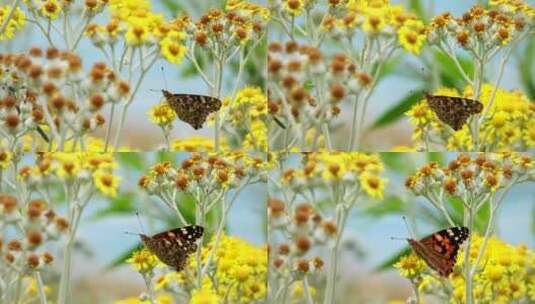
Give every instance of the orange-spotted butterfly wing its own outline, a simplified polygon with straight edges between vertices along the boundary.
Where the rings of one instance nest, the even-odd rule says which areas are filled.
[[[447,229],[436,232],[420,240],[408,239],[409,243],[415,252],[423,259],[424,259],[428,266],[438,272],[442,276],[447,277],[453,270],[456,261],[456,257],[460,246],[469,236],[469,229],[465,227],[452,227]]]
[[[219,110],[222,104],[220,100],[210,96],[186,94],[174,94],[165,90],[161,90],[164,96],[170,106],[175,112],[179,119],[191,125],[196,130],[201,128],[210,114]]]
[[[150,236],[140,234],[141,239],[144,244],[153,254],[157,256],[159,260],[169,266],[174,268],[178,271],[183,270],[188,256],[197,250],[197,240],[202,237],[204,230],[202,226],[192,225],[166,231]]]
[[[471,115],[480,113],[483,109],[483,105],[481,102],[474,100],[465,98],[445,96],[431,95],[427,94],[426,99],[429,106],[441,121],[447,124],[456,131],[461,129]]]

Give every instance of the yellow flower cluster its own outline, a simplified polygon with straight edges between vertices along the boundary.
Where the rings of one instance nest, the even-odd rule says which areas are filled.
[[[222,235],[219,244],[213,256],[214,260],[215,269],[213,273],[213,277],[218,284],[212,287],[213,291],[207,290],[204,286],[202,290],[194,291],[194,295],[197,294],[197,298],[212,299],[210,302],[204,302],[198,301],[193,303],[215,303],[216,295],[221,299],[227,298],[230,303],[251,303],[258,300],[264,299],[266,295],[267,267],[267,251],[265,247],[256,246],[238,238],[224,235]],[[216,242],[215,237],[208,245],[202,248],[202,262],[206,263],[212,249]],[[186,270],[182,273],[185,277],[190,273],[195,273],[197,268],[195,259],[190,259]]]
[[[104,25],[90,24],[87,28],[86,33],[95,45],[102,46],[105,44],[113,45],[121,37],[123,37],[127,45],[134,48],[142,46],[157,46],[159,51],[163,58],[172,63],[177,64],[181,63],[186,51],[185,42],[186,36],[185,27],[189,22],[189,18],[179,18],[169,21],[165,20],[163,15],[151,12],[151,6],[150,1],[144,0],[111,0],[109,4],[109,9],[111,16],[110,21]]]
[[[201,288],[193,291],[191,299],[189,304],[217,304],[221,303],[221,297],[216,293],[211,284],[209,280],[204,280]]]
[[[21,9],[17,7],[17,8],[12,14],[9,20],[6,20],[11,12],[11,6],[0,6],[0,26],[5,26],[0,33],[0,41],[4,40],[8,40],[13,38],[16,32],[20,31],[24,26],[26,22],[26,17],[24,13]]]
[[[478,270],[474,278],[474,297],[481,303],[493,303],[502,304],[534,300],[533,294],[530,294],[530,288],[533,288],[533,272],[535,268],[535,252],[524,245],[515,246],[506,243],[494,236],[489,238],[486,249],[480,260]],[[436,278],[421,258],[414,254],[402,257],[394,266],[399,271],[401,275],[412,280],[418,287],[421,292],[437,295],[439,290],[446,288],[451,290],[451,303],[465,303],[465,282],[464,277],[460,272],[463,268],[465,251],[461,250],[456,260],[455,271],[450,277],[447,285]],[[484,239],[476,233],[472,238],[470,250],[470,260],[471,266],[475,263]]]
[[[153,271],[153,269],[161,264],[156,256],[151,253],[148,249],[144,248],[134,252],[130,258],[125,261],[133,266],[138,272],[143,273],[149,273]]]
[[[393,265],[397,268],[401,276],[411,279],[418,277],[424,273],[428,268],[425,262],[418,256],[413,253],[406,256],[401,257],[399,261]]]
[[[193,137],[178,139],[174,140],[171,144],[171,149],[174,151],[200,152],[209,152],[214,151],[214,143],[213,139],[205,137],[199,136],[191,136]],[[228,143],[223,139],[220,143],[220,148],[223,152],[228,150]]]
[[[342,183],[352,185],[357,181],[362,189],[369,197],[381,199],[384,193],[384,189],[387,181],[378,174],[383,171],[384,167],[380,159],[378,154],[369,154],[353,152],[316,152],[307,154],[304,164],[303,169],[290,169],[283,174],[283,181],[290,184],[298,186],[303,184],[316,185],[320,183],[324,183],[328,185],[335,183]]]
[[[527,290],[535,268],[535,252],[529,249],[524,245],[514,246],[506,243],[495,237],[491,237],[488,241],[487,247],[481,259],[478,272],[474,278],[474,296],[478,301],[491,303],[502,304],[526,300],[528,296]],[[463,304],[465,283],[463,276],[457,276],[452,281],[454,299]],[[474,264],[484,239],[477,234],[473,236],[472,244],[470,248],[470,263]],[[465,251],[462,251],[458,258],[458,266],[463,267]]]
[[[270,11],[265,7],[247,1],[241,0],[227,0],[225,8],[226,10],[235,12],[243,16],[256,16],[260,17],[265,20],[268,20],[270,17]]]
[[[488,113],[479,127],[480,141],[488,148],[484,150],[501,151],[522,151],[535,147],[535,107],[524,94],[519,91],[509,91],[494,87],[489,84],[483,84],[480,99],[484,106],[483,113]],[[426,101],[422,100],[411,108],[406,114],[410,117],[410,123],[414,125],[413,140],[420,144],[427,137],[441,142],[446,145],[448,150],[461,151],[473,151],[473,142],[468,124],[452,134],[450,128],[446,128],[436,115],[429,107]],[[433,94],[438,95],[459,97],[460,95],[456,90],[447,88],[440,88]],[[472,98],[472,86],[467,86],[461,97]],[[491,108],[487,109],[491,100],[493,95],[494,97]]]
[[[0,149],[0,170],[3,170],[7,168],[11,165],[11,161],[13,158],[13,153],[8,150]]]
[[[391,4],[386,0],[370,0],[366,1],[356,0],[348,0],[345,6],[345,10],[342,16],[329,16],[325,18],[322,27],[324,31],[330,31],[336,29],[336,32],[341,32],[348,36],[355,35],[355,29],[359,28],[369,36],[392,36],[397,33],[398,43],[407,51],[414,54],[418,55],[426,39],[426,33],[427,29],[422,21],[418,20],[415,14],[407,12],[402,5],[395,5]],[[344,1],[339,1],[337,6],[343,6]]]
[[[163,102],[152,107],[151,108],[148,113],[149,114],[149,118],[151,122],[162,127],[169,125],[171,125],[176,118],[176,114],[166,101]]]
[[[237,138],[229,138],[229,142],[239,142],[244,149],[258,151],[267,151],[268,142],[267,137],[267,127],[266,123],[267,115],[267,98],[259,87],[252,87],[248,86],[238,91],[234,99],[227,98],[223,100],[223,105],[219,114],[225,126],[233,130],[228,132],[228,136],[237,136]]]
[[[150,299],[143,300],[138,297],[132,297],[124,299],[117,301],[113,302],[116,304],[171,304],[175,303],[172,296],[169,294],[160,294],[155,297],[155,302],[151,303]]]
[[[119,185],[119,177],[115,175],[113,171],[117,165],[112,153],[80,152],[62,153],[64,152],[55,152],[51,153],[44,153],[38,160],[36,165],[20,168],[19,175],[22,180],[31,184],[40,183],[57,179],[64,182],[71,182],[76,181],[80,183],[89,182],[102,194],[106,196],[112,197],[116,196]]]

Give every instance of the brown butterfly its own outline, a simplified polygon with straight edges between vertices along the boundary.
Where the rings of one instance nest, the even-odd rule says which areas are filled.
[[[461,129],[471,115],[480,113],[483,109],[483,104],[478,101],[470,99],[457,97],[442,96],[426,94],[426,99],[429,106],[441,121],[447,124],[456,131]]]
[[[175,112],[179,119],[191,125],[196,130],[201,128],[207,119],[208,115],[219,110],[222,104],[220,100],[216,98],[202,95],[180,94],[174,94],[165,90],[161,90],[168,103]]]
[[[438,272],[441,276],[448,277],[453,270],[456,261],[456,257],[460,246],[469,236],[469,229],[465,227],[451,227],[432,234],[420,240],[406,239],[414,251],[423,259],[424,259],[428,266]]]
[[[188,256],[197,250],[197,240],[202,237],[204,230],[202,226],[192,225],[166,231],[150,236],[143,234],[138,234],[144,244],[153,254],[157,256],[159,260],[167,265],[176,269],[176,271],[181,271],[184,267]]]

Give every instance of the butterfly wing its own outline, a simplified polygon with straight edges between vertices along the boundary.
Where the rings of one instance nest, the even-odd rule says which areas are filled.
[[[177,115],[179,119],[191,125],[195,129],[200,129],[206,121],[208,115],[219,110],[222,104],[220,100],[216,98],[202,95],[180,94],[172,94],[164,90],[164,96]]]
[[[425,260],[429,267],[433,269],[443,276],[448,276],[453,270],[456,260],[457,254],[461,244],[469,237],[469,229],[465,227],[452,227],[447,229],[436,232],[418,241],[409,239],[409,243],[416,253]]]
[[[184,267],[188,256],[197,250],[197,240],[203,235],[204,227],[193,225],[161,232],[150,237],[142,235],[141,238],[146,247],[164,263],[174,268],[178,271],[181,271]]]
[[[483,108],[483,104],[477,101],[471,99],[456,97],[431,95],[427,95],[426,98],[429,106],[441,121],[447,124],[455,130],[455,131],[460,130],[470,116],[481,112]]]

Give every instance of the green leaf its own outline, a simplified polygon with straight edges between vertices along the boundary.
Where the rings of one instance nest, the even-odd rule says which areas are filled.
[[[522,55],[518,57],[518,68],[520,75],[521,82],[530,100],[535,100],[535,81],[534,77],[535,55],[535,39],[531,39],[528,43]]]
[[[380,153],[381,159],[387,168],[399,172],[408,173],[406,174],[413,173],[414,169],[410,161],[407,160],[407,155],[402,153]]]
[[[419,18],[423,20],[427,20],[427,15],[426,17],[425,9],[423,5],[422,1],[418,0],[410,0],[409,2],[409,6],[410,10],[416,13]]]
[[[444,86],[457,88],[458,90],[462,90],[466,84],[464,79],[461,73],[457,68],[454,61],[441,51],[436,51],[434,54],[435,61],[438,63],[439,71],[441,82]],[[473,75],[474,69],[474,65],[472,61],[468,57],[464,57],[457,55],[458,60],[465,72],[468,76]]]
[[[403,201],[400,197],[396,196],[388,196],[379,204],[374,204],[364,210],[364,212],[371,216],[378,217],[391,214],[401,214],[404,210]]]
[[[396,262],[398,262],[400,258],[407,255],[411,253],[411,248],[407,246],[390,257],[386,259],[386,260],[375,267],[376,272],[377,271],[381,271],[390,270]]]
[[[179,11],[185,12],[186,10],[185,8],[179,1],[175,0],[162,0],[162,2],[163,6],[175,16],[178,14],[175,14]]]
[[[416,103],[423,97],[422,90],[424,89],[420,88],[409,94],[403,98],[392,107],[382,114],[379,117],[372,125],[372,129],[376,128],[393,123],[402,117],[406,111],[407,111]]]
[[[120,163],[126,167],[128,167],[137,171],[142,171],[145,167],[145,160],[143,156],[145,154],[141,153],[137,153],[126,152],[122,153],[117,153],[115,154]]]
[[[442,166],[445,165],[445,155],[441,152],[430,152],[426,154],[427,156],[427,161],[430,162],[434,162]]]
[[[141,243],[138,243],[138,244],[132,247],[131,247],[122,253],[105,267],[107,269],[111,269],[121,265],[125,263],[127,259],[131,257],[133,253],[134,252],[141,249],[142,247]]]
[[[128,192],[123,194],[116,197],[109,202],[105,208],[97,210],[93,216],[92,215],[92,220],[96,220],[112,216],[127,214],[133,214],[135,211],[134,202],[137,196],[136,192]]]
[[[393,74],[398,66],[402,61],[404,56],[403,55],[400,55],[393,57],[383,64],[382,68],[377,78],[379,80],[389,75]],[[374,72],[372,73],[375,73],[375,69]]]

